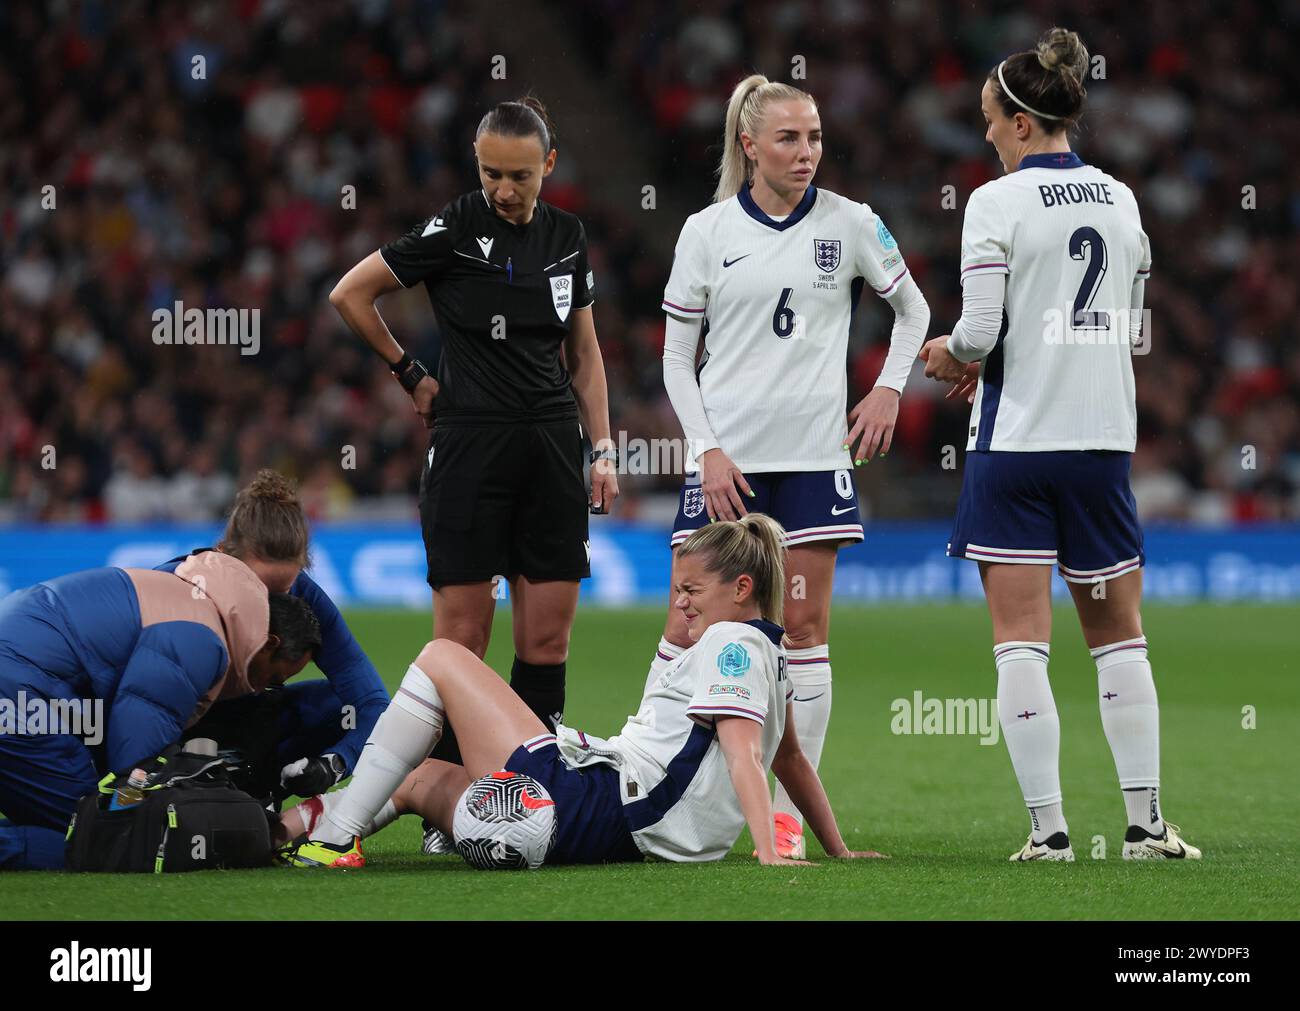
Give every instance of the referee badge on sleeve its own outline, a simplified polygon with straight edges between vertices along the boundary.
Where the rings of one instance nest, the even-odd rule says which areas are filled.
[[[548,278],[554,305],[559,321],[565,321],[569,314],[572,302],[573,274],[567,274]]]

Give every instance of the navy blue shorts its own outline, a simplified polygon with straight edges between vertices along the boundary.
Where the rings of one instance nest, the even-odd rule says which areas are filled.
[[[632,836],[623,813],[618,771],[612,765],[598,764],[574,770],[563,762],[554,735],[547,734],[526,742],[513,752],[506,764],[506,770],[529,776],[544,786],[556,804],[557,834],[555,845],[545,861],[549,864],[592,864],[640,861],[644,859]]]
[[[842,469],[833,471],[771,472],[744,475],[756,497],[750,498],[738,490],[747,510],[765,513],[780,522],[788,534],[787,544],[791,547],[821,541],[854,542],[863,540],[863,530],[852,470]],[[675,549],[695,530],[708,524],[709,520],[701,486],[699,472],[688,476],[680,495],[679,506],[670,544]]]
[[[1130,454],[1121,451],[1082,451],[1026,452],[971,451],[967,455],[962,489],[947,553],[951,556],[996,563],[1058,565],[1064,579],[1077,584],[1104,581],[1136,570],[1144,564],[1143,537],[1129,483]]]

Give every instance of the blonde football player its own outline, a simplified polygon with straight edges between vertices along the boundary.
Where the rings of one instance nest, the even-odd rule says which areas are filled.
[[[927,330],[929,310],[884,222],[869,206],[812,185],[822,153],[822,129],[815,100],[804,91],[754,75],[738,83],[728,105],[715,203],[686,219],[662,305],[667,315],[663,380],[699,468],[685,480],[671,542],[675,548],[700,526],[744,516],[751,509],[771,514],[788,530],[789,558],[785,598],[786,638],[798,735],[814,766],[819,762],[831,709],[831,667],[828,644],[831,593],[838,547],[864,538],[852,468],[890,449],[900,396]],[[874,389],[848,412],[846,362],[851,313],[865,285],[896,312],[888,356]],[[796,857],[805,853],[799,805],[779,786],[775,800],[778,851]],[[690,643],[679,611],[671,608],[649,677],[652,682]],[[697,376],[697,350],[703,339],[703,364]]]
[[[801,807],[828,855],[842,859],[881,855],[847,849],[816,771],[800,748],[793,721],[782,634],[783,530],[769,517],[755,514],[693,533],[679,548],[674,600],[693,644],[647,685],[640,706],[617,736],[604,740],[561,725],[552,734],[495,673],[466,648],[444,639],[428,644],[412,664],[366,746],[350,786],[298,807],[286,819],[290,832],[305,830],[285,855],[296,866],[356,867],[364,864],[359,838],[405,812],[417,813],[449,833],[455,804],[472,780],[502,768],[532,777],[544,786],[555,804],[558,832],[548,863],[602,863],[640,860],[645,856],[692,863],[725,857],[748,824],[763,864],[791,864],[777,853],[767,779],[770,768]],[[447,719],[457,727],[464,766],[424,758],[437,742]]]
[[[1013,55],[991,70],[980,98],[988,136],[1007,174],[973,192],[965,212],[961,260],[964,311],[952,332],[925,345],[926,375],[956,384],[950,396],[975,392],[964,480],[948,554],[978,561],[992,620],[1000,721],[1031,820],[1031,836],[1011,860],[1073,860],[1058,777],[1059,721],[1048,678],[1051,566],[1058,566],[1072,593],[1085,639],[1096,662],[1101,720],[1115,763],[1128,817],[1124,859],[1200,858],[1161,815],[1157,697],[1140,616],[1144,544],[1127,475],[1137,435],[1131,343],[1138,337],[1150,252],[1133,193],[1126,185],[1082,161],[1069,147],[1068,132],[1083,112],[1088,53],[1077,34],[1056,27],[1032,50]]]

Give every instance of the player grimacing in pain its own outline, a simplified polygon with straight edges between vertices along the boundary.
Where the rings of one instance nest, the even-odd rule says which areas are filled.
[[[801,749],[794,725],[781,628],[784,564],[783,529],[765,514],[750,514],[741,520],[715,524],[693,533],[678,549],[675,600],[693,644],[646,687],[640,706],[617,736],[604,740],[561,725],[552,734],[482,661],[457,644],[442,640],[428,643],[410,666],[366,747],[354,779],[345,789],[309,800],[285,815],[288,832],[302,832],[283,856],[293,867],[363,867],[360,839],[406,812],[418,813],[449,832],[456,802],[473,780],[503,768],[532,777],[546,789],[556,806],[557,838],[546,862],[587,864],[638,861],[645,857],[693,863],[723,858],[748,824],[762,864],[804,863],[778,856],[767,779],[770,768],[800,806],[829,856],[839,858],[879,857],[880,853],[851,851],[845,844],[816,771]],[[425,759],[449,719],[459,725],[464,766]]]

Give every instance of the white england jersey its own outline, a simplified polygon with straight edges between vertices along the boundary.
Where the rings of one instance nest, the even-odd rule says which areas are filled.
[[[781,222],[769,218],[754,202],[748,190],[690,216],[682,228],[663,302],[663,310],[682,319],[704,319],[706,356],[698,376],[706,415],[721,448],[743,472],[836,470],[853,466],[847,442],[847,350],[851,314],[864,282],[883,298],[900,286],[908,271],[893,236],[868,206],[810,185],[800,205]]]
[[[1138,323],[1129,312],[1134,282],[1150,275],[1150,248],[1132,191],[1123,183],[1069,153],[1029,156],[1019,169],[977,188],[968,202],[962,231],[961,279],[988,272],[1007,273],[1002,337],[984,362],[973,408],[967,449],[1002,451],[1110,450],[1133,452],[1136,441],[1136,410],[1130,327]]]
[[[647,855],[675,861],[719,860],[731,850],[746,823],[714,727],[715,716],[747,718],[760,724],[763,765],[769,769],[785,729],[787,706],[792,690],[786,674],[786,655],[780,643],[781,629],[769,621],[749,623],[719,622],[709,626],[698,642],[675,659],[659,678],[648,684],[639,711],[628,719],[620,734],[605,741],[565,726],[557,727],[557,741],[563,759],[574,768],[603,762],[618,767],[624,812],[637,845]]]

